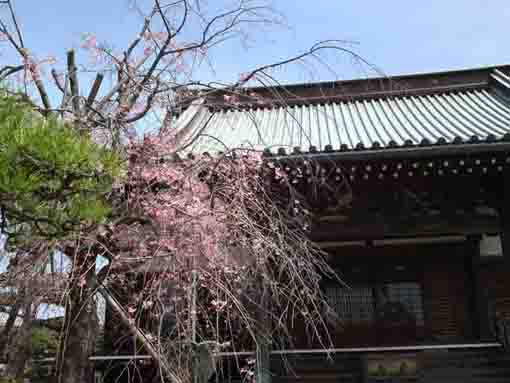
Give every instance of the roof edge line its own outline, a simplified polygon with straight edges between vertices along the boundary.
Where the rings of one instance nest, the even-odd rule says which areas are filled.
[[[363,161],[367,160],[388,159],[431,157],[439,157],[445,155],[473,154],[492,153],[510,151],[510,142],[495,142],[491,143],[467,144],[450,144],[438,146],[398,148],[392,149],[388,148],[376,150],[368,150],[360,151],[308,153],[283,155],[268,156],[267,160],[284,161],[303,159],[328,160],[342,159],[349,160],[358,160]]]

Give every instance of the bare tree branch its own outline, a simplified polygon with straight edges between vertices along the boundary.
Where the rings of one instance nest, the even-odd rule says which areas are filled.
[[[21,31],[16,17],[13,9],[12,4],[10,0],[7,1],[7,2],[11,16],[13,23],[15,27],[16,31],[19,41],[21,48],[24,48],[24,43]]]
[[[1,69],[0,70],[0,81],[4,80],[9,76],[16,73],[21,71],[25,68],[24,65],[14,66],[7,65]]]
[[[89,107],[92,105],[96,98],[104,78],[104,74],[98,73],[95,79],[92,87],[86,102],[87,107]]]
[[[75,61],[75,51],[72,49],[67,52],[67,65],[70,82],[71,96],[71,101],[73,108],[75,114],[78,119],[80,118],[80,103],[79,96],[80,98],[79,90],[79,86],[77,74],[77,69]]]
[[[66,93],[65,89],[64,84],[61,83],[59,76],[56,70],[52,68],[51,73],[51,74],[55,83],[55,84],[57,87],[63,94]]]

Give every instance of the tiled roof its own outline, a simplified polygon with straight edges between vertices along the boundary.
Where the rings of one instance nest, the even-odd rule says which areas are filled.
[[[443,88],[411,93],[395,92],[369,97],[352,97],[345,100],[326,100],[319,102],[266,106],[254,104],[237,109],[232,108],[215,110],[203,104],[190,107],[179,119],[179,124],[188,131],[202,136],[191,145],[192,152],[219,151],[240,147],[254,147],[258,149],[270,149],[274,152],[283,147],[287,153],[294,151],[342,151],[370,149],[395,148],[404,146],[470,142],[475,143],[487,140],[493,142],[510,136],[510,78],[498,70],[491,73],[486,83],[468,87],[464,86]]]

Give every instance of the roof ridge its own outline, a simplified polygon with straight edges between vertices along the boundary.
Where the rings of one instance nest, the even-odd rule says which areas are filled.
[[[266,109],[271,109],[277,107],[290,107],[298,105],[313,105],[347,103],[359,100],[382,99],[387,99],[427,95],[455,93],[463,91],[484,89],[489,87],[489,82],[480,82],[465,84],[439,86],[427,88],[400,89],[385,91],[370,91],[354,94],[340,94],[332,96],[296,97],[297,98],[267,100],[267,102],[262,101],[254,102],[241,102],[234,104],[228,104],[224,102],[212,103],[205,103],[209,108],[218,109],[222,111],[226,111],[234,109],[244,110],[249,109],[255,110]]]
[[[468,73],[483,72],[499,71],[502,69],[510,70],[510,62],[509,64],[491,65],[472,67],[457,69],[451,69],[436,71],[411,72],[411,73],[391,75],[381,75],[374,77],[354,78],[342,80],[330,80],[310,82],[297,83],[281,84],[270,87],[274,88],[279,88],[310,87],[316,87],[333,85],[334,86],[348,83],[361,82],[393,81],[414,79],[422,77],[443,76],[449,76]],[[259,90],[268,88],[268,86],[254,86],[243,88],[250,91],[253,90]]]

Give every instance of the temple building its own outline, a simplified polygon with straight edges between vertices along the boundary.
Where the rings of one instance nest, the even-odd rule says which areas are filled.
[[[328,252],[330,261],[348,287],[337,282],[325,280],[323,286],[330,304],[342,322],[331,329],[335,346],[327,351],[296,328],[293,350],[271,350],[270,372],[272,382],[449,382],[510,382],[510,358],[505,351],[505,322],[509,338],[510,300],[510,65],[467,70],[345,81],[290,85],[267,88],[251,88],[239,96],[233,104],[220,95],[210,97],[187,108],[178,118],[179,129],[196,138],[188,144],[193,152],[216,151],[238,147],[264,149],[266,158],[278,164],[314,210],[311,238]]]

